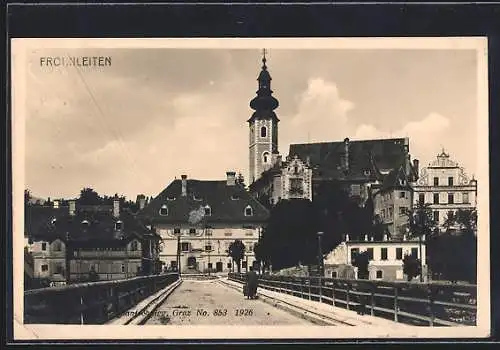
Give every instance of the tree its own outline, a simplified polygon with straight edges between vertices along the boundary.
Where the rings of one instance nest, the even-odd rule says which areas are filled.
[[[411,210],[409,210],[405,213],[408,217],[408,229],[411,237],[418,237],[419,241],[419,250],[421,255],[422,249],[422,241],[424,237],[431,238],[437,230],[437,224],[434,219],[432,210],[430,204],[421,202],[419,201],[415,207]],[[423,283],[423,276],[424,275],[420,274],[420,279]],[[422,266],[420,266],[420,271],[422,271]],[[419,260],[421,265],[422,261],[423,260]]]
[[[293,200],[283,200],[271,209],[270,217],[267,225],[262,232],[258,247],[259,256],[262,258],[266,266],[271,265],[276,269],[280,269],[295,266],[300,261],[306,264],[313,264],[317,263],[317,233],[321,227],[313,205],[309,200],[301,199],[295,199]]]
[[[416,277],[422,274],[421,264],[420,259],[419,259],[412,255],[405,255],[403,259],[403,273],[407,275],[407,280],[410,281],[415,277]]]
[[[369,255],[367,251],[363,251],[354,255],[352,262],[352,265],[358,268],[358,278],[365,279],[369,278],[368,277],[368,268],[370,259]]]
[[[228,256],[230,256],[237,264],[237,268],[239,274],[241,271],[241,264],[240,264],[244,257],[245,250],[245,246],[241,240],[235,240],[235,241],[231,243],[228,249]]]
[[[80,204],[85,205],[96,205],[103,204],[103,198],[99,196],[99,194],[91,188],[83,188],[80,192],[80,196],[78,200]]]
[[[241,172],[239,172],[236,178],[236,183],[244,187],[245,187],[244,178],[244,177]]]

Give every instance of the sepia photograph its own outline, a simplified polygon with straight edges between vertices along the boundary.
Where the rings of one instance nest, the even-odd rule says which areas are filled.
[[[449,38],[153,39],[12,39],[13,236],[14,335],[16,339],[208,339],[478,338],[490,336],[489,179],[487,38]]]

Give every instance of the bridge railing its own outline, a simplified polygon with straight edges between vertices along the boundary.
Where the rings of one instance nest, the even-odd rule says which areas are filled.
[[[179,279],[179,275],[176,272],[156,275],[137,277],[122,280],[81,283],[58,287],[53,287],[24,291],[24,323],[55,324],[101,324],[122,314],[141,301]]]
[[[262,275],[259,278],[259,287],[266,289],[332,305],[350,310],[361,310],[373,316],[381,317],[403,323],[417,326],[443,326],[476,325],[477,301],[477,285],[442,284],[438,283],[426,283],[392,282],[365,280],[347,280],[317,277],[303,277]],[[229,273],[229,280],[245,282],[245,274]]]

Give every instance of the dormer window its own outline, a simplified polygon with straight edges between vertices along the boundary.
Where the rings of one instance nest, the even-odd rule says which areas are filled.
[[[371,173],[369,169],[365,169],[364,171],[364,175],[367,176],[369,176]]]
[[[57,218],[52,218],[50,222],[52,224],[50,225],[55,225],[57,220],[55,219]]]
[[[89,226],[89,222],[86,220],[84,220],[80,223],[85,227]]]
[[[204,215],[207,216],[211,216],[211,207],[207,205],[206,207],[205,205],[204,211]]]
[[[267,128],[266,126],[262,126],[261,129],[261,130],[260,134],[262,138],[268,137],[267,136]]]
[[[168,198],[167,196],[167,201],[174,201],[176,198],[173,196],[169,196]]]
[[[231,195],[231,200],[239,200],[240,198],[238,194],[235,194]]]
[[[168,208],[165,204],[160,208],[159,213],[162,216],[167,216],[168,214]]]
[[[247,206],[245,209],[245,216],[253,216],[253,210],[251,206]]]
[[[117,221],[115,224],[115,230],[120,231],[118,230],[122,230],[123,224],[123,222],[121,221]]]
[[[196,194],[193,194],[193,200],[198,201],[202,201],[202,198],[197,196]]]

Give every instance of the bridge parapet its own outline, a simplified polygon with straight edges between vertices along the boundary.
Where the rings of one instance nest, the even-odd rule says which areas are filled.
[[[259,275],[259,287],[311,300],[365,313],[403,323],[417,326],[439,326],[476,325],[477,303],[477,285],[469,285],[434,283],[393,282],[366,280],[348,280],[318,277],[279,276],[267,275]],[[230,273],[228,279],[244,283],[245,279],[245,274]]]
[[[58,287],[53,287],[30,290],[24,292],[24,323],[53,324],[102,324],[109,320],[117,317],[149,296],[173,283],[179,279],[178,273],[165,273],[165,274],[137,277],[122,280],[81,283]]]

